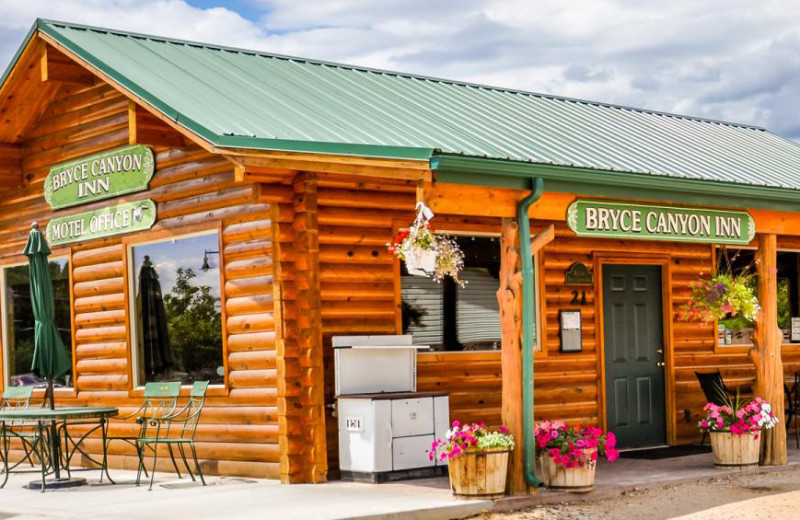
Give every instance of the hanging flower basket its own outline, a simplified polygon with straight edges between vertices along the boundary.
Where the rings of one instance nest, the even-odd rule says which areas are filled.
[[[430,277],[437,281],[441,281],[448,276],[463,286],[463,282],[459,279],[459,274],[463,266],[463,254],[455,240],[443,234],[436,234],[430,222],[434,215],[432,211],[420,201],[417,206],[417,216],[408,229],[400,232],[394,242],[386,245],[390,252],[405,262],[406,268],[410,275]]]
[[[753,274],[745,273],[734,275],[726,273],[717,275],[710,279],[700,279],[691,283],[692,294],[690,300],[684,308],[680,318],[686,321],[702,321],[708,323],[718,320],[723,320],[738,317],[749,323],[755,322],[760,308],[758,299],[753,290]]]
[[[416,276],[431,277],[436,271],[436,262],[437,258],[436,251],[429,249],[425,249],[413,248],[406,253],[405,258],[405,262],[406,268],[409,274]]]

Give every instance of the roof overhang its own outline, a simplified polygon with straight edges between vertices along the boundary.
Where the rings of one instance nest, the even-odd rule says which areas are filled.
[[[555,165],[506,161],[483,158],[446,155],[436,155],[431,160],[431,169],[437,182],[520,189],[529,189],[531,177],[544,179],[546,191],[583,195],[670,202],[711,206],[764,209],[795,212],[800,210],[800,190],[795,190],[751,185],[669,177],[661,175],[613,171]]]

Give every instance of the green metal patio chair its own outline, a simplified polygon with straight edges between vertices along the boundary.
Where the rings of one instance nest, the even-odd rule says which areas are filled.
[[[181,386],[181,381],[175,382],[156,382],[146,383],[144,393],[144,401],[136,410],[125,416],[115,418],[108,423],[122,425],[120,424],[136,425],[136,433],[113,435],[109,434],[106,439],[106,450],[112,441],[121,441],[133,446],[136,450],[139,461],[139,467],[142,468],[144,459],[143,446],[137,441],[144,436],[150,421],[165,418],[174,414],[176,410]],[[173,456],[173,464],[178,472],[178,466]]]
[[[148,420],[149,427],[143,430],[143,435],[138,440],[140,447],[138,452],[143,453],[146,447],[150,448],[153,453],[153,463],[150,475],[150,484],[148,490],[152,490],[158,455],[158,445],[162,444],[167,446],[174,465],[179,478],[182,478],[180,472],[175,464],[173,446],[176,446],[192,481],[196,481],[186,457],[184,446],[190,448],[197,474],[205,487],[206,483],[198,460],[195,443],[196,431],[202,411],[209,382],[204,380],[193,384],[188,402],[184,407],[170,416]],[[146,472],[143,459],[140,459],[139,469],[137,473],[137,484],[139,486],[142,472]]]
[[[11,421],[0,425],[0,428],[5,429],[6,436],[20,441],[25,454],[23,458],[8,467],[10,471],[27,460],[33,468],[33,455],[38,453],[36,449],[42,438],[36,425],[22,421]],[[34,388],[33,384],[23,386],[9,386],[4,390],[0,404],[0,410],[21,409],[29,408]],[[3,447],[2,457],[8,457],[8,445]]]

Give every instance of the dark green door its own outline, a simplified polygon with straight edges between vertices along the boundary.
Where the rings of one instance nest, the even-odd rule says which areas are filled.
[[[663,328],[661,278],[661,267],[648,265],[608,265],[603,265],[603,311],[607,418],[608,428],[615,433],[621,448],[629,448],[664,445],[666,440],[665,427],[665,399],[663,357]]]

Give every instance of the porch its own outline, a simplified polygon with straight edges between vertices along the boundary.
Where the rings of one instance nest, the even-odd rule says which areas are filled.
[[[159,474],[153,491],[133,485],[135,472],[113,471],[117,485],[101,484],[95,481],[88,487],[42,494],[22,488],[32,477],[28,475],[13,475],[7,487],[0,491],[0,517],[21,515],[33,519],[82,518],[88,520],[111,518],[147,518],[153,520],[172,520],[176,518],[210,519],[226,518],[290,520],[313,518],[317,520],[371,519],[414,520],[423,519],[438,520],[464,518],[486,511],[505,511],[539,505],[570,503],[612,499],[628,491],[704,481],[740,473],[732,470],[717,470],[712,466],[710,453],[656,460],[622,458],[614,464],[599,464],[596,491],[582,495],[542,490],[536,496],[504,498],[495,502],[457,500],[451,496],[446,478],[418,480],[378,485],[334,481],[320,485],[280,486],[276,480],[212,477],[205,488],[170,474]],[[791,471],[800,468],[800,450],[790,449],[788,466],[764,467],[750,472],[766,473]]]

